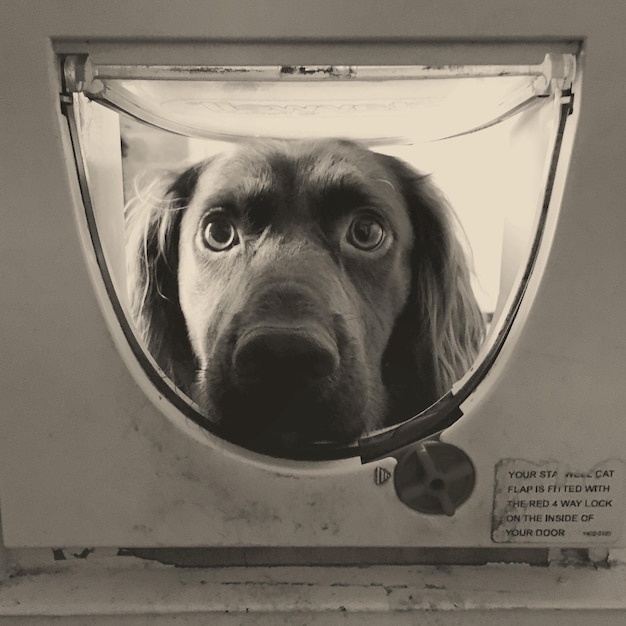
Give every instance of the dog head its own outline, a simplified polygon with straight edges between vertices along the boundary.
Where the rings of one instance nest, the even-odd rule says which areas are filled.
[[[320,440],[347,444],[367,432],[409,418],[436,400],[469,368],[483,337],[483,321],[471,290],[466,259],[456,237],[453,212],[431,182],[405,164],[346,141],[324,140],[304,142],[252,142],[193,166],[174,179],[157,199],[135,202],[128,211],[128,267],[132,312],[150,352],[167,375],[198,403],[227,439],[261,450],[278,442],[287,447]]]

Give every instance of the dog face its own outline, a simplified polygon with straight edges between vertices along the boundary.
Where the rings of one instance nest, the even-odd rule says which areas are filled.
[[[318,441],[350,443],[368,431],[408,418],[435,400],[469,365],[482,337],[482,321],[469,286],[467,266],[453,231],[450,208],[427,180],[401,163],[345,141],[325,140],[309,142],[255,142],[192,167],[176,179],[155,207],[137,206],[129,214],[129,271],[134,317],[158,363],[202,408],[226,438],[252,448],[292,447]]]

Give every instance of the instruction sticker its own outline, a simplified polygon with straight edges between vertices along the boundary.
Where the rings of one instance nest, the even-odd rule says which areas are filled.
[[[574,471],[557,462],[535,463],[521,459],[503,459],[496,465],[492,531],[492,540],[501,543],[523,543],[580,544],[609,543],[617,540],[621,529],[624,488],[625,463],[617,459],[607,460],[586,471]]]

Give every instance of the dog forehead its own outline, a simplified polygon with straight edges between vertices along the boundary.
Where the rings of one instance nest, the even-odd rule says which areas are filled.
[[[350,141],[342,140],[323,140],[301,148],[297,159],[301,170],[301,183],[307,195],[322,201],[338,192],[340,197],[352,198],[384,211],[400,223],[399,226],[410,228],[410,222],[407,211],[409,208],[400,183],[384,157]]]
[[[239,148],[219,154],[207,161],[199,177],[194,196],[203,197],[209,195],[229,192],[234,195],[243,197],[271,189],[276,186],[275,173],[269,159],[254,151]]]
[[[283,141],[265,141],[241,145],[208,161],[199,178],[195,195],[202,197],[209,195],[229,194],[234,199],[267,194],[275,197],[288,195],[302,200],[309,194],[319,197],[327,190],[358,188],[378,196],[387,201],[400,198],[393,175],[376,155],[367,149],[348,141],[331,139],[287,142]]]
[[[190,221],[195,221],[208,209],[216,206],[231,207],[246,213],[253,229],[262,230],[271,223],[278,229],[292,229],[295,224],[302,234],[309,226],[315,230],[327,220],[333,220],[361,208],[375,209],[385,214],[403,247],[411,245],[413,230],[408,213],[409,208],[401,187],[387,161],[379,155],[350,141],[332,139],[304,141],[265,141],[240,145],[207,161],[198,180],[183,227]]]

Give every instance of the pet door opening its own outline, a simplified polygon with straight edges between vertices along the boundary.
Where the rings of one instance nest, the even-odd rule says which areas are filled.
[[[65,58],[66,94],[62,97],[68,117],[91,238],[110,297],[131,348],[159,394],[165,395],[184,415],[217,436],[254,451],[285,458],[317,460],[359,455],[366,460],[439,431],[459,417],[458,407],[480,381],[503,346],[538,250],[565,123],[570,109],[575,62],[573,55],[548,55],[540,64],[519,66],[359,66],[193,67],[92,65],[86,55]]]

